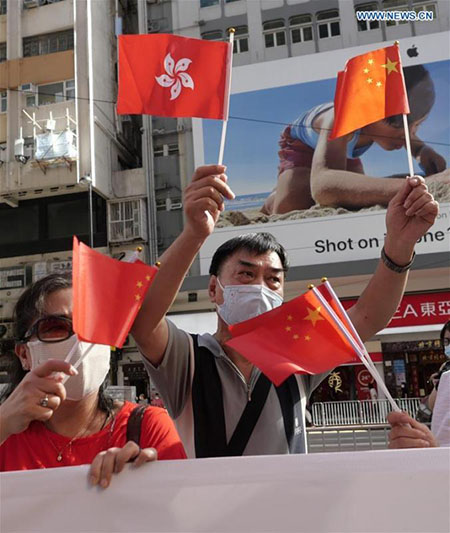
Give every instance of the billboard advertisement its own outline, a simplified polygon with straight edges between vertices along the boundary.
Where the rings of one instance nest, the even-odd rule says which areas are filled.
[[[330,128],[337,71],[343,69],[347,59],[393,43],[379,43],[234,68],[230,112],[224,158],[230,185],[236,195],[235,200],[229,201],[213,235],[208,239],[200,253],[201,273],[206,274],[213,251],[226,239],[251,231],[270,231],[287,248],[292,266],[321,264],[378,257],[383,244],[385,209],[401,179],[409,172],[402,128],[396,123],[379,122],[350,134],[347,143],[331,150],[321,132]],[[415,173],[426,177],[431,191],[442,205],[439,219],[419,244],[417,252],[421,254],[447,251],[450,232],[450,175],[447,169],[450,163],[450,58],[445,33],[401,40],[402,59],[410,103]],[[194,120],[195,165],[217,162],[222,122]]]

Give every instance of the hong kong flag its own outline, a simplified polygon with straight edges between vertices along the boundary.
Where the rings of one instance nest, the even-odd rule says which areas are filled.
[[[172,117],[196,117],[226,120],[228,116],[229,82],[232,49],[230,43],[189,38],[168,34],[153,34],[149,35],[119,35],[119,88],[117,110],[118,114],[145,114]]]
[[[149,266],[141,262],[129,263],[116,260],[104,255],[81,243],[74,236],[73,245],[73,329],[81,340],[93,343],[109,345],[121,348],[130,330],[136,316],[143,302],[146,293],[157,271],[157,267]]]

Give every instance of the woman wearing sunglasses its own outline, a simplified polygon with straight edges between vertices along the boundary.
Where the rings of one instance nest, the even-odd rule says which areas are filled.
[[[169,416],[164,409],[149,407],[143,412],[134,411],[137,405],[129,402],[116,402],[104,394],[104,381],[109,370],[110,347],[79,342],[72,329],[72,290],[70,281],[56,273],[40,280],[30,286],[22,295],[16,304],[15,313],[16,356],[11,385],[4,395],[4,401],[0,407],[0,471],[73,466],[92,463],[90,471],[90,481],[105,488],[109,485],[112,475],[121,471],[126,462],[133,461],[136,466],[157,459],[180,459],[186,457],[181,441]],[[82,354],[86,354],[76,370],[73,365],[80,359]],[[70,362],[64,361],[71,352]]]

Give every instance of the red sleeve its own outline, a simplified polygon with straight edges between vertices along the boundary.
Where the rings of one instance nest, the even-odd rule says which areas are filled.
[[[140,443],[142,448],[151,447],[155,448],[158,453],[158,460],[183,459],[187,457],[182,443],[172,420],[166,410],[158,407],[148,407],[145,412],[142,424]]]

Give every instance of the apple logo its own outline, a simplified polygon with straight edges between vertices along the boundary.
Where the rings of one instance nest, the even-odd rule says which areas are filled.
[[[410,58],[417,57],[419,54],[415,45],[414,44],[411,48],[407,49],[406,53]]]

